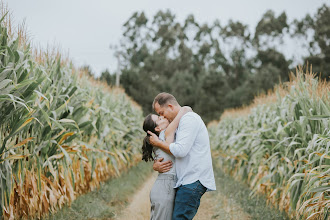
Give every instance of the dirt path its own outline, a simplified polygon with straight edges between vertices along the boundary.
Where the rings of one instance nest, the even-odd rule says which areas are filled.
[[[225,219],[235,219],[246,220],[251,219],[248,214],[244,213],[244,211],[234,201],[223,196],[221,192],[218,191],[214,192],[208,192],[202,197],[201,204],[199,208],[198,212],[194,219],[195,220]],[[154,173],[146,182],[142,187],[132,198],[130,205],[124,210],[122,212],[118,219],[123,220],[132,219],[141,220],[145,220],[150,219],[150,205],[149,194],[153,184],[157,176],[157,173]]]
[[[204,195],[201,200],[201,204],[197,214],[194,219],[199,220],[221,219],[232,220],[238,220],[236,219],[244,220],[248,220],[252,219],[233,199],[228,198],[218,191],[214,192],[209,192]]]
[[[130,204],[122,213],[119,217],[118,219],[121,220],[133,219],[140,220],[145,220],[150,219],[150,203],[149,194],[152,187],[157,177],[157,173],[154,173],[146,182],[138,192],[134,195]]]

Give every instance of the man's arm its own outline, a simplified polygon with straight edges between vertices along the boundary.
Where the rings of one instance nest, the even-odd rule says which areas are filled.
[[[188,112],[190,112],[193,110],[188,106],[182,106],[180,110],[176,117],[175,118],[168,126],[165,131],[165,141],[170,144],[171,143],[174,141],[175,133],[180,121],[182,116]]]
[[[180,130],[177,134],[176,142],[170,144],[166,142],[159,140],[158,136],[153,133],[149,131],[147,132],[151,135],[150,138],[150,142],[153,146],[158,147],[167,153],[175,156],[176,157],[183,157],[187,155],[191,148],[197,136],[199,128],[199,123],[197,119],[193,116],[191,115],[186,115],[182,122],[181,120]]]
[[[171,160],[163,162],[164,158],[160,158],[160,159],[154,161],[153,168],[156,171],[160,173],[164,173],[169,171],[172,168],[173,164],[172,166],[172,162]]]
[[[176,157],[184,157],[188,154],[192,147],[195,141],[198,134],[198,132],[200,128],[200,123],[198,119],[192,115],[187,115],[181,120],[180,125],[180,132],[178,132],[176,137],[176,141],[175,143],[171,143],[168,147],[171,153]]]
[[[192,110],[189,106],[185,106],[181,108],[180,111],[173,121],[170,123],[165,132],[165,138],[167,143],[169,144],[173,142],[174,140],[175,133],[178,126],[181,118],[185,113],[193,111]],[[154,161],[153,168],[156,171],[160,173],[168,172],[172,167],[172,161],[168,160],[170,161],[161,162],[163,161],[163,158]],[[157,139],[153,137],[154,136],[150,133],[148,134],[151,134],[150,141],[151,145],[152,143],[152,139],[158,140],[158,136]],[[172,153],[168,150],[169,151],[163,150],[166,152],[170,154]]]

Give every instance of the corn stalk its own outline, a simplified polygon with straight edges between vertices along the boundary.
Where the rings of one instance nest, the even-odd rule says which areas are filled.
[[[76,70],[70,62],[61,58],[58,54],[44,53],[33,55],[32,50],[29,45],[20,39],[22,35],[14,36],[8,36],[8,27],[2,22],[6,15],[1,19],[0,32],[0,168],[0,196],[1,202],[0,215],[7,219],[37,217],[41,217],[60,208],[66,203],[70,204],[77,195],[98,187],[101,181],[119,175],[121,171],[135,164],[139,155],[139,147],[141,136],[142,111],[121,91],[117,91],[95,82],[79,70]]]
[[[304,74],[302,69],[298,69],[297,74],[292,81],[277,89],[277,101],[265,104],[261,104],[251,109],[247,116],[235,117],[227,116],[217,123],[213,123],[209,128],[214,154],[220,164],[229,172],[243,181],[247,182],[253,190],[253,194],[261,192],[266,194],[269,201],[298,219],[329,219],[330,195],[330,88],[328,83],[319,81],[310,73]],[[285,96],[282,91],[286,90]]]

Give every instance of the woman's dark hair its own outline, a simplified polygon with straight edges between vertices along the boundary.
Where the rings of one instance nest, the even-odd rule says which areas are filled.
[[[146,162],[155,160],[154,159],[152,154],[153,152],[153,147],[150,143],[149,138],[150,136],[147,132],[147,136],[144,138],[142,148],[142,160],[145,160]],[[143,125],[143,129],[145,132],[150,131],[158,135],[160,134],[154,129],[158,126],[157,125],[156,122],[152,120],[152,114],[149,114],[145,119]]]

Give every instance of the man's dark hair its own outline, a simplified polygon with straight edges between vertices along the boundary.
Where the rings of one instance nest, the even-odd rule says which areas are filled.
[[[162,107],[166,104],[168,104],[179,105],[175,97],[172,95],[168,93],[164,92],[160,93],[155,97],[152,105],[153,110],[156,103],[157,103]]]

